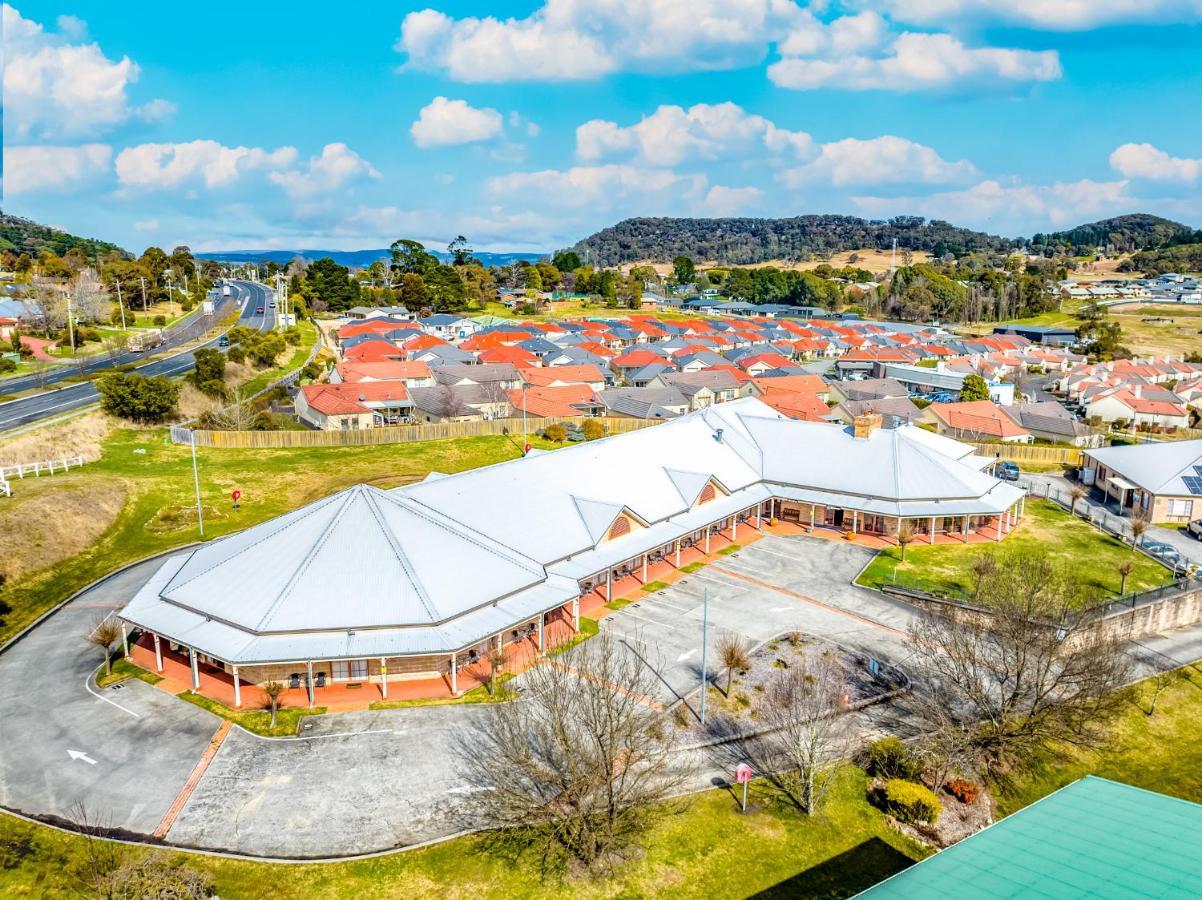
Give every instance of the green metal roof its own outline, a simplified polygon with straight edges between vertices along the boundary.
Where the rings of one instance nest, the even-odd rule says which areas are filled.
[[[874,900],[895,897],[908,899],[929,897],[984,898],[1034,897],[1067,898],[1196,897],[1202,895],[1202,805],[1089,775],[894,876],[859,895]]]

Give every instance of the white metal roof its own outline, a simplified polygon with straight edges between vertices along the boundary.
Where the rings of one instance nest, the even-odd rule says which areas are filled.
[[[787,420],[759,401],[748,398],[714,406],[654,427],[470,471],[436,477],[389,492],[360,485],[167,561],[121,614],[130,621],[233,663],[438,653],[463,648],[578,596],[579,581],[774,495],[888,515],[984,514],[1001,511],[1020,499],[1022,490],[984,474],[968,446],[912,427],[878,431],[859,439],[845,426]],[[605,540],[615,518],[625,511],[641,526],[614,540]],[[711,479],[722,489],[713,500],[696,507],[700,493]]]
[[[1190,491],[1183,478],[1202,477],[1202,440],[1187,440],[1108,447],[1083,451],[1085,455],[1096,460],[1152,494],[1161,495],[1198,496]]]

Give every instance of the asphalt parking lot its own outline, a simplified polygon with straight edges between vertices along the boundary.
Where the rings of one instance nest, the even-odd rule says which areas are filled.
[[[708,595],[707,664],[711,677],[719,670],[717,648],[723,637],[731,633],[754,645],[793,630],[811,633],[899,663],[905,654],[904,635],[910,619],[905,608],[872,591],[858,588],[850,583],[874,553],[859,546],[811,538],[768,536],[601,620],[602,632],[616,637],[655,670],[660,688],[656,699],[669,704],[700,686],[701,672],[702,612],[704,598]]]
[[[190,774],[220,723],[209,714],[137,680],[95,692],[86,683],[101,661],[100,651],[84,639],[96,619],[124,603],[149,576],[156,563],[124,572],[57,612],[0,656],[0,805],[28,813],[78,819],[81,806],[91,824],[152,834]]]

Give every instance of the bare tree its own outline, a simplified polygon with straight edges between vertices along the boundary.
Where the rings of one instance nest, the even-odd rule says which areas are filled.
[[[108,294],[92,269],[84,269],[77,274],[71,283],[70,290],[74,315],[79,321],[94,322],[101,318],[101,314],[108,301]]]
[[[52,369],[55,368],[55,364],[48,360],[34,358],[29,363],[32,375],[39,388],[44,388],[48,381]]]
[[[494,647],[487,655],[487,660],[489,667],[489,672],[488,689],[490,696],[495,698],[497,694],[499,679],[505,668],[508,660],[502,647]]]
[[[846,672],[834,652],[826,651],[779,672],[767,688],[758,707],[760,718],[771,731],[763,738],[767,758],[783,763],[784,769],[771,777],[773,781],[805,814],[812,815],[816,812],[837,776],[841,763],[852,751],[855,738],[843,709],[846,680]]]
[[[1170,688],[1187,679],[1183,669],[1173,669],[1165,672],[1159,672],[1147,681],[1151,692],[1148,701],[1148,707],[1144,711],[1146,716],[1150,717],[1155,715],[1157,704],[1163,693]]]
[[[115,365],[127,349],[128,343],[127,337],[121,334],[106,334],[102,339],[102,346],[111,364]]]
[[[1122,703],[1117,690],[1126,682],[1129,666],[1118,639],[1087,616],[1069,617],[1080,605],[1079,585],[1070,571],[1057,569],[1042,555],[1033,551],[1014,554],[983,583],[980,600],[991,612],[959,609],[927,613],[911,626],[909,644],[917,670],[926,681],[945,694],[948,710],[964,723],[972,723],[974,747],[992,761],[1020,757],[1051,740],[1093,746],[1101,739],[1101,727]]]
[[[1120,596],[1126,594],[1126,585],[1128,578],[1135,568],[1135,561],[1131,558],[1121,563],[1117,568],[1121,577],[1120,590],[1119,592]]]
[[[907,546],[916,539],[917,535],[915,528],[909,521],[903,521],[899,527],[897,535],[897,540],[901,550],[901,560],[904,564],[906,557]]]
[[[984,552],[976,555],[973,559],[970,567],[974,577],[974,602],[979,602],[982,590],[987,579],[994,575],[997,569],[997,560],[993,553]]]
[[[86,637],[88,641],[103,650],[106,675],[111,674],[111,647],[121,638],[121,627],[117,620],[111,617],[106,617],[96,621]]]
[[[1151,521],[1146,516],[1140,515],[1132,518],[1130,524],[1132,535],[1132,548],[1133,552],[1139,546],[1141,538],[1151,525]]]
[[[476,790],[471,808],[464,813],[474,825],[491,826],[489,841],[495,849],[515,856],[527,852],[536,855],[545,873],[575,864],[598,870],[611,865],[671,806],[665,802],[684,786],[689,771],[670,757],[670,737],[648,699],[656,689],[652,670],[604,634],[569,649],[554,662],[545,662],[528,671],[524,701],[495,705],[495,712],[462,738],[457,755],[460,772]]]
[[[1076,508],[1080,500],[1087,496],[1089,491],[1086,486],[1079,483],[1074,483],[1069,487],[1070,505],[1070,512],[1076,514]]]
[[[266,696],[269,702],[271,719],[269,723],[273,729],[276,724],[277,713],[280,697],[285,690],[285,686],[282,682],[273,679],[261,685],[261,689]]]
[[[725,694],[729,697],[735,670],[745,669],[750,665],[748,649],[744,641],[737,635],[727,633],[720,639],[718,646],[718,653],[721,665],[727,669],[727,674]]]

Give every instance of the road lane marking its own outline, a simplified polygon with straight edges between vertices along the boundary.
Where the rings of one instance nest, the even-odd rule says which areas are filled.
[[[74,761],[82,761],[90,765],[96,765],[97,761],[89,756],[84,752],[71,749],[68,749],[67,752],[70,758]]]
[[[165,839],[179,814],[195,789],[232,728],[232,723],[224,719],[183,786],[164,815],[153,835],[160,840]]]

